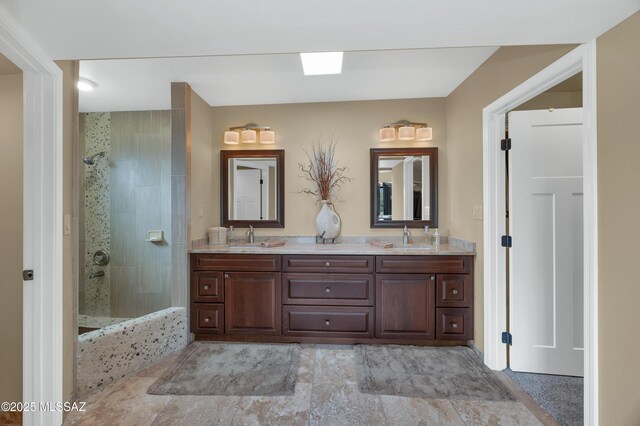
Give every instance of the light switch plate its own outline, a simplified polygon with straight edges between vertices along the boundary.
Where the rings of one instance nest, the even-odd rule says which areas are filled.
[[[64,225],[63,234],[66,235],[70,235],[71,233],[71,215],[67,214],[65,214],[64,217]]]
[[[474,205],[473,208],[473,219],[476,220],[483,220],[483,206],[481,205]]]

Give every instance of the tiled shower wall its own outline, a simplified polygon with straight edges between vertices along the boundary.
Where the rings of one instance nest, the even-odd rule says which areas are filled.
[[[93,264],[93,254],[98,250],[105,250],[110,253],[110,187],[109,168],[110,146],[110,112],[81,114],[80,119],[80,148],[83,157],[105,152],[104,158],[96,158],[94,165],[82,165],[80,192],[83,210],[80,216],[81,223],[80,248],[82,258],[80,263],[83,267],[79,281],[79,289],[80,313],[93,316],[110,316],[110,264],[102,267]],[[106,275],[96,278],[90,278],[90,273],[103,270]]]
[[[107,188],[110,249],[111,255],[107,310],[112,317],[133,318],[166,308],[171,305],[171,291],[169,283],[171,272],[171,150],[170,111],[137,111],[104,113],[110,118],[108,131],[110,147],[108,173],[108,184],[101,186]],[[160,243],[146,242],[148,230],[163,230],[165,241]],[[87,119],[93,114],[84,114],[85,144],[89,144],[89,135],[95,134],[87,125],[93,121]],[[84,303],[86,309],[88,300],[87,293],[88,285],[84,284]],[[85,233],[85,241],[92,232],[87,225]]]

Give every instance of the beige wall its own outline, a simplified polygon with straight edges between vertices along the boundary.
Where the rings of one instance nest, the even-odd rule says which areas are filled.
[[[212,140],[214,133],[214,125],[211,115],[211,107],[196,93],[192,90],[191,103],[191,233],[194,239],[204,236],[208,228],[214,225],[214,217],[220,217],[217,212],[219,208],[218,199],[214,197],[214,185],[219,185],[218,179],[219,173],[219,162],[214,162],[214,150],[215,144]]]
[[[640,341],[637,336],[637,327],[640,323],[640,281],[636,267],[639,252],[640,226],[638,222],[640,207],[640,141],[637,124],[640,114],[640,11],[597,39],[598,160],[599,268],[599,343],[600,425],[640,425]]]
[[[0,401],[22,402],[22,303],[23,191],[22,180],[23,166],[23,153],[22,74],[0,76],[0,179],[2,199],[0,206],[0,284],[0,334],[2,341],[0,348]]]
[[[73,223],[78,224],[77,212],[73,209],[73,177],[75,162],[80,159],[74,158],[73,147],[77,144],[78,130],[78,94],[75,84],[79,71],[78,61],[57,61],[57,65],[63,70],[63,214],[72,216]],[[74,351],[77,334],[74,328],[78,307],[77,299],[78,293],[73,274],[74,262],[74,246],[72,234],[63,236],[63,354],[63,396],[67,402],[73,399],[75,388],[74,378],[75,374],[75,355]]]
[[[346,184],[338,196],[341,200],[336,203],[336,209],[343,221],[342,235],[401,235],[401,229],[370,229],[369,160],[369,148],[408,146],[439,147],[440,228],[448,229],[448,194],[446,172],[448,162],[447,158],[445,109],[443,98],[319,103],[226,107],[212,107],[211,118],[213,122],[213,175],[214,183],[212,189],[214,207],[212,225],[220,225],[219,199],[219,166],[221,149],[285,149],[285,229],[257,229],[256,234],[308,235],[315,236],[315,217],[319,209],[312,197],[295,193],[303,187],[299,174],[298,163],[307,161],[304,150],[310,151],[313,141],[322,134],[325,144],[333,134],[336,141],[336,157],[341,164],[349,167],[348,175],[355,179]],[[434,139],[429,142],[379,143],[378,130],[382,125],[400,119],[422,122],[426,121],[433,127]],[[222,144],[223,132],[230,127],[244,124],[250,122],[270,126],[276,131],[276,144],[268,146],[252,145],[226,145]],[[202,236],[194,233],[195,238]]]
[[[448,198],[449,204],[446,208],[451,235],[476,242],[477,246],[477,256],[475,266],[475,340],[478,347],[484,349],[483,268],[483,221],[472,219],[473,206],[483,204],[483,188],[482,109],[486,106],[571,50],[573,46],[528,46],[524,47],[502,47],[463,82],[446,100],[448,169],[445,178],[448,183]]]

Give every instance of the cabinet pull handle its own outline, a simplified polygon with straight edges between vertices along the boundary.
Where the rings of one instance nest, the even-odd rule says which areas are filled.
[[[452,323],[452,328],[456,329],[458,327],[457,323]]]
[[[435,280],[435,275],[431,275],[430,278],[430,280],[433,280],[431,281]]]
[[[330,291],[331,291],[329,287],[328,286],[325,290],[326,293],[330,293]]]
[[[325,323],[326,326],[329,326],[330,325],[330,321],[328,320],[326,320]]]
[[[203,288],[204,290],[208,290],[209,289],[209,285],[204,285]]]
[[[206,323],[210,322],[210,318],[209,317],[205,317],[204,320],[205,324]]]
[[[327,261],[325,264],[326,267],[330,267],[330,262]]]
[[[224,276],[224,278],[229,278],[229,274],[225,273]]]
[[[452,294],[456,295],[458,294],[458,290],[457,289],[453,289],[452,292]]]

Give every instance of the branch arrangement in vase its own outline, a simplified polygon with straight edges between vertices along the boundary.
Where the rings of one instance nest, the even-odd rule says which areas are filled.
[[[332,202],[336,192],[341,189],[344,184],[353,180],[345,174],[349,168],[345,166],[339,166],[335,157],[335,143],[332,137],[328,146],[322,144],[319,139],[314,141],[311,152],[305,151],[309,161],[307,164],[299,163],[298,166],[302,173],[301,177],[305,178],[310,184],[306,187],[301,189],[299,193],[309,194],[316,197],[316,203],[319,201],[325,201]]]

